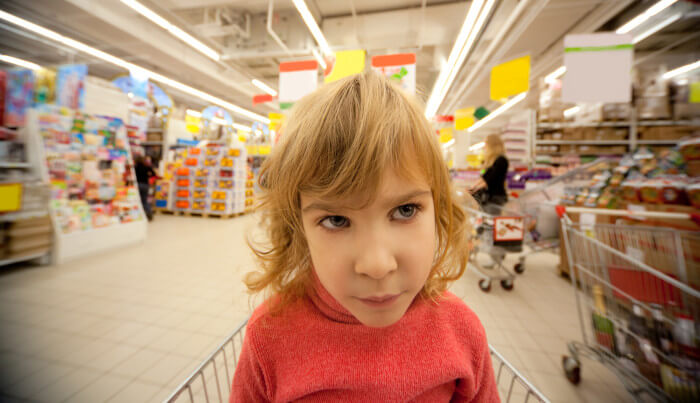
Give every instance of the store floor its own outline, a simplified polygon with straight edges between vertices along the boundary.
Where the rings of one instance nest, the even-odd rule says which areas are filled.
[[[39,267],[18,267],[0,272],[0,401],[83,402],[159,402],[168,396],[226,335],[249,314],[251,305],[240,278],[254,263],[241,235],[255,228],[254,218],[250,216],[227,220],[164,216],[158,216],[149,228],[149,238],[143,244],[109,252],[61,266]],[[518,278],[513,291],[507,292],[495,285],[489,294],[482,293],[476,285],[478,278],[471,270],[452,288],[480,317],[486,328],[490,343],[521,371],[529,380],[554,402],[574,402],[631,401],[617,379],[603,367],[585,359],[583,365],[583,380],[577,388],[570,385],[561,372],[560,357],[566,350],[565,341],[580,337],[572,286],[555,274],[556,258],[548,253],[530,257],[526,273]]]

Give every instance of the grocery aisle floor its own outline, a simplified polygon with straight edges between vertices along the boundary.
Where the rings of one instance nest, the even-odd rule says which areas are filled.
[[[250,311],[250,303],[241,280],[242,276],[254,263],[241,235],[254,228],[254,217],[248,216],[227,220],[158,216],[149,228],[149,239],[143,244],[109,252],[61,266],[18,268],[0,273],[0,401],[83,402],[156,402],[165,399],[207,355]],[[579,336],[577,315],[570,285],[555,274],[556,258],[546,253],[529,258],[526,273],[518,278],[513,291],[507,293],[495,284],[490,294],[483,294],[476,284],[478,276],[470,271],[451,289],[478,313],[486,328],[489,341],[554,402],[631,401],[616,378],[600,365],[584,359],[582,384],[578,387],[571,386],[561,372],[560,357],[566,350],[565,341]]]

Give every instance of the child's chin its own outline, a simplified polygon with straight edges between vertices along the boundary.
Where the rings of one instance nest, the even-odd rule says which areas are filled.
[[[394,310],[381,312],[376,312],[368,313],[370,312],[353,313],[356,318],[364,325],[370,327],[381,328],[390,326],[398,322],[403,316],[405,310],[398,309]]]

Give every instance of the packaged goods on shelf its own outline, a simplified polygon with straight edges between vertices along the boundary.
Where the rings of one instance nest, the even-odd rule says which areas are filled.
[[[663,96],[658,96],[639,98],[636,100],[637,116],[639,120],[671,119],[671,112],[669,99],[667,95]]]
[[[643,126],[638,128],[639,138],[643,140],[678,140],[695,135],[700,131],[699,127],[687,126]]]
[[[628,129],[624,128],[609,128],[605,127],[603,128],[584,128],[583,133],[583,140],[594,141],[622,141],[627,139],[628,133]]]
[[[673,118],[676,120],[689,120],[696,119],[700,118],[700,103],[693,103],[681,102],[673,104]]]
[[[583,104],[579,105],[579,109],[574,118],[576,123],[584,124],[591,123],[599,122],[604,120],[603,115],[603,104],[597,103],[599,104]]]
[[[119,119],[84,114],[70,110],[43,105],[37,112],[36,128],[42,140],[51,188],[51,207],[57,220],[58,229],[63,233],[69,233],[125,223],[143,219],[140,208],[140,202],[133,175],[133,164],[129,153],[128,140],[123,122]]]
[[[626,103],[608,103],[603,105],[602,110],[602,119],[605,121],[625,121],[630,119],[631,108],[630,104]]]
[[[638,97],[668,97],[669,93],[669,89],[666,81],[662,76],[667,72],[667,68],[665,65],[649,66],[636,69],[636,78],[634,86],[635,94]]]

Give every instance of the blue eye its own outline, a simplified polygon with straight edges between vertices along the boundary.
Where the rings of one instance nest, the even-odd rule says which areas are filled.
[[[408,204],[397,207],[392,214],[392,219],[402,220],[406,220],[411,218],[415,216],[419,209],[419,206],[415,204]]]
[[[348,218],[341,216],[328,216],[323,219],[320,223],[323,227],[327,229],[334,230],[346,227],[349,223]]]

